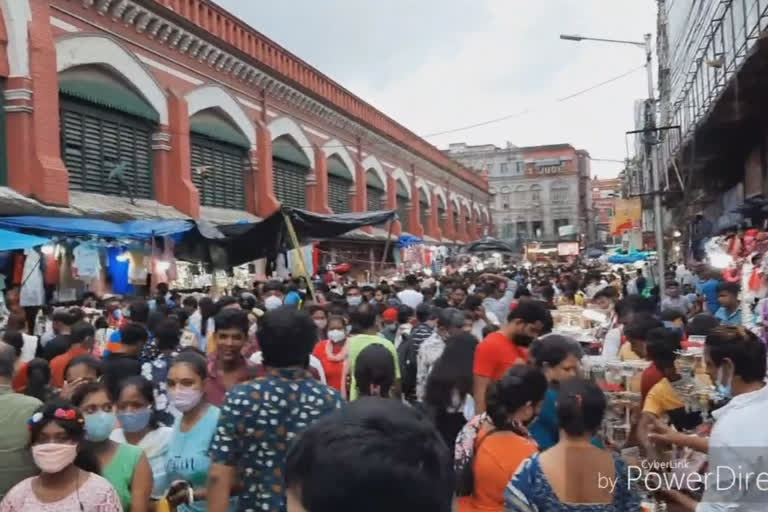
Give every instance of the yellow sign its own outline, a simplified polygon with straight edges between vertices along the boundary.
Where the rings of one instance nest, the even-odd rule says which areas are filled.
[[[616,199],[614,206],[614,213],[611,224],[611,231],[613,235],[620,235],[627,231],[640,228],[642,220],[642,203],[640,198],[632,198],[630,199]]]

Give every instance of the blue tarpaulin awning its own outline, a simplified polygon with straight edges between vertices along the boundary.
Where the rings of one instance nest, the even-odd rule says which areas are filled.
[[[48,243],[51,239],[5,230],[0,228],[0,251],[5,251],[32,248]]]
[[[47,234],[72,235],[91,235],[112,238],[148,239],[154,236],[167,236],[188,231],[194,227],[195,223],[190,220],[140,220],[118,223],[97,219],[64,217],[26,216],[18,216],[14,217],[0,217],[0,228],[22,229]]]

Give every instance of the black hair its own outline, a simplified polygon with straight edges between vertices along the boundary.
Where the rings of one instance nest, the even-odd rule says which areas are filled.
[[[9,346],[5,347],[0,347],[0,377],[11,380],[14,374],[17,357],[13,348]]]
[[[739,376],[745,383],[762,382],[766,376],[766,348],[762,341],[752,332],[740,326],[718,326],[707,337],[705,345],[713,362],[719,367],[726,358],[732,361],[734,368],[734,374]]]
[[[405,277],[405,283],[409,286],[415,286],[419,285],[419,281],[416,275],[410,274]]]
[[[247,313],[245,311],[234,309],[223,309],[214,317],[215,329],[217,331],[227,329],[238,329],[247,335],[249,328],[249,322]]]
[[[662,321],[672,322],[681,318],[685,324],[686,320],[686,314],[682,311],[678,309],[674,308],[669,308],[662,311],[660,316]]]
[[[86,397],[97,392],[105,392],[113,402],[115,394],[110,392],[110,390],[105,383],[97,381],[90,381],[84,383],[76,388],[72,395],[71,401],[76,407],[80,408]]]
[[[213,317],[216,312],[216,307],[212,299],[207,296],[205,296],[200,299],[198,303],[201,314],[201,334],[206,337],[207,333],[208,323],[209,318]]]
[[[308,313],[284,306],[266,312],[260,321],[257,337],[262,351],[263,363],[270,367],[308,366],[309,356],[312,351],[317,340],[317,328]]]
[[[216,313],[217,315],[223,311],[230,306],[237,304],[239,305],[239,302],[237,298],[230,296],[221,296],[215,304]]]
[[[132,346],[135,346],[146,342],[148,338],[148,334],[145,327],[136,323],[131,322],[120,329],[120,340],[121,344]]]
[[[676,358],[676,352],[681,351],[681,338],[680,334],[670,329],[662,327],[650,330],[648,333],[646,348],[648,358],[654,363],[659,370],[669,369],[674,367],[674,362]]]
[[[397,307],[398,316],[397,319],[398,324],[402,324],[407,323],[410,319],[414,317],[415,313],[414,309],[407,305],[402,304]]]
[[[656,307],[652,300],[638,295],[630,295],[620,300],[619,300],[615,307],[616,314],[620,317],[631,314],[647,313],[651,314],[655,313]]]
[[[465,317],[464,312],[456,308],[451,307],[440,310],[437,320],[437,326],[445,328],[460,328],[464,326]]]
[[[550,367],[554,367],[560,364],[571,355],[580,360],[583,356],[583,351],[579,343],[572,339],[565,336],[557,335],[552,334],[535,340],[530,346],[529,353],[534,365],[538,368],[542,368],[545,364]]]
[[[156,309],[156,310],[151,312],[146,323],[146,327],[149,332],[154,336],[156,333],[157,326],[164,320],[167,318],[166,314]]]
[[[722,282],[718,285],[717,290],[718,294],[723,292],[738,296],[740,292],[740,285],[735,282]]]
[[[21,331],[11,330],[6,330],[2,336],[2,341],[13,348],[15,354],[17,359],[20,357],[24,343],[23,337]]]
[[[72,318],[72,324],[79,322],[84,320],[86,315],[82,308],[76,306],[69,308],[69,312]]]
[[[521,435],[524,433],[517,430],[518,426],[510,422],[510,416],[530,402],[534,406],[543,401],[548,386],[546,378],[539,368],[521,365],[515,365],[500,380],[493,383],[488,387],[486,394],[486,414],[495,428],[492,432],[485,435],[476,446],[471,459],[457,477],[457,495],[462,496],[473,495],[475,488],[474,459],[479,450],[480,444],[491,435],[499,432],[512,431]]]
[[[154,392],[152,382],[141,376],[131,376],[133,377],[128,377],[119,382],[116,388],[116,393],[115,400],[117,401],[124,390],[129,387],[135,387],[148,403],[152,413],[150,417],[149,427],[153,430],[158,428],[159,424],[156,416]]]
[[[79,344],[85,341],[89,338],[93,338],[95,335],[95,328],[89,323],[84,321],[80,321],[73,325],[70,337],[72,344]]]
[[[315,304],[308,306],[307,310],[310,316],[313,316],[315,312],[321,311],[328,315],[328,313],[325,307],[321,305]]]
[[[68,363],[65,368],[64,374],[65,378],[69,370],[69,369],[75,366],[82,365],[86,366],[92,369],[97,373],[97,377],[101,377],[103,374],[103,369],[101,361],[92,355],[88,354],[84,354],[75,357],[71,359]]]
[[[444,352],[435,363],[428,377],[426,386],[425,401],[432,409],[437,418],[446,413],[447,409],[451,404],[453,390],[457,390],[462,400],[473,392],[473,365],[474,355],[478,342],[472,334],[464,333],[447,338]]]
[[[377,315],[375,308],[368,304],[361,304],[350,313],[350,321],[355,331],[359,332],[368,330],[375,326]]]
[[[158,350],[172,350],[177,348],[180,340],[181,332],[178,322],[174,319],[166,318],[157,325],[155,329],[155,338]]]
[[[144,324],[146,324],[148,320],[150,311],[147,302],[142,300],[138,300],[133,302],[129,306],[129,314],[131,322],[138,322]]]
[[[50,390],[49,386],[51,377],[51,372],[49,364],[47,360],[40,358],[35,358],[28,362],[27,367],[27,386],[23,394],[34,397],[44,403],[49,398]]]
[[[276,280],[272,280],[264,284],[263,289],[263,293],[270,291],[278,291],[284,294],[284,287],[281,282]]]
[[[524,302],[518,304],[509,314],[507,320],[511,322],[516,319],[519,319],[528,324],[539,322],[546,324],[549,316],[550,320],[552,315],[549,315],[547,310],[541,305],[533,302]]]
[[[615,287],[609,285],[605,287],[600,290],[593,296],[593,300],[600,298],[606,298],[610,300],[614,300],[618,299],[618,292]]]
[[[190,295],[184,298],[182,302],[182,306],[194,309],[197,309],[198,305],[198,301],[194,296]]]
[[[540,292],[543,298],[548,301],[552,300],[554,298],[555,294],[554,288],[550,285],[545,285],[547,286],[542,287]]]
[[[39,413],[43,416],[36,421],[31,421],[29,427],[30,444],[34,444],[39,437],[44,427],[50,422],[54,422],[62,428],[69,436],[73,440],[79,443],[85,439],[85,421],[83,415],[69,403],[63,400],[57,399],[44,404],[38,409],[33,417]],[[92,450],[78,450],[74,465],[84,471],[96,474],[101,474],[101,468],[98,459]],[[74,415],[73,419],[66,419],[57,417],[56,412],[60,410],[69,411],[74,411]]]
[[[523,297],[528,297],[532,296],[531,292],[526,287],[522,286],[518,286],[516,290],[514,295],[514,299],[519,299]]]
[[[431,319],[431,318],[435,318],[435,314],[433,312],[433,307],[428,305],[424,303],[420,303],[417,307],[415,311],[416,318],[419,323],[424,323]]]
[[[579,436],[592,435],[600,428],[606,408],[607,403],[604,393],[593,381],[577,377],[561,381],[559,389],[556,408],[559,427],[571,436]]]
[[[94,324],[93,325],[96,330],[109,328],[109,325],[107,320],[104,316],[100,316],[94,320]]]
[[[686,333],[690,336],[708,336],[712,331],[712,330],[720,325],[720,320],[711,314],[701,313],[694,316],[686,325]]]
[[[628,339],[637,340],[648,340],[648,334],[651,330],[663,327],[663,323],[654,316],[648,313],[643,313],[634,316],[624,329],[624,333]]]
[[[394,383],[396,374],[395,363],[392,353],[380,344],[372,344],[362,350],[355,361],[355,367],[354,374],[357,388],[361,396],[365,396],[369,394],[371,385],[380,387],[380,396],[386,398],[390,396],[390,391]]]
[[[208,377],[207,366],[207,359],[199,350],[193,347],[186,347],[179,352],[179,354],[170,362],[169,369],[178,364],[188,364],[196,374],[203,380]]]
[[[432,301],[434,308],[439,309],[443,309],[449,307],[449,303],[446,297],[437,297]]]
[[[70,326],[74,324],[76,320],[70,312],[66,310],[58,310],[53,313],[52,318],[53,322],[63,323],[65,325]]]
[[[463,309],[469,311],[474,311],[482,306],[483,298],[475,294],[467,296],[463,304]]]
[[[379,512],[443,512],[451,510],[453,495],[452,454],[428,417],[420,411],[393,400],[362,398],[315,422],[293,443],[287,455],[285,476],[286,486],[298,493],[303,507],[310,512],[354,511]]]

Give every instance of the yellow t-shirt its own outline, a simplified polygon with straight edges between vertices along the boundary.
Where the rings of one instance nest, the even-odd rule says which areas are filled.
[[[679,409],[684,407],[684,403],[680,399],[678,395],[667,378],[664,378],[653,386],[649,392],[643,405],[643,412],[648,412],[658,417],[662,417],[669,411]]]
[[[641,358],[633,351],[630,342],[626,342],[622,344],[618,355],[620,360],[623,361],[640,360]]]

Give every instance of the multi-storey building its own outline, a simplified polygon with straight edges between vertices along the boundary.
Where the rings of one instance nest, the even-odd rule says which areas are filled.
[[[487,182],[369,104],[209,0],[0,0],[0,187],[0,213],[55,212],[116,218],[147,217],[191,217],[226,223],[268,215],[283,204],[325,213],[392,208],[401,213],[393,234],[407,232],[433,240],[465,241],[478,237],[490,222]]]
[[[621,197],[622,181],[620,178],[608,179],[595,179],[591,180],[591,193],[596,235],[596,241],[604,243],[608,242],[613,243],[612,229],[611,224],[615,209],[615,200]]]
[[[591,198],[589,190],[590,160],[588,152],[576,149],[569,144],[561,144],[526,147],[518,147],[508,143],[504,149],[491,144],[472,146],[464,143],[450,144],[446,153],[459,162],[487,174],[492,198],[489,206],[497,234],[503,238],[522,242],[532,240],[546,242],[580,239],[586,241],[591,231]]]

